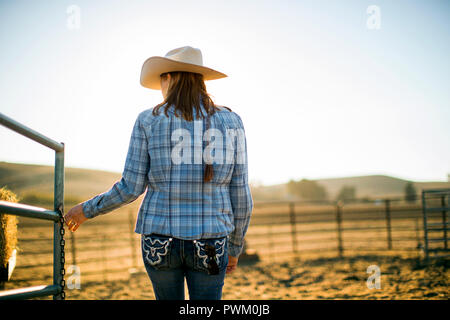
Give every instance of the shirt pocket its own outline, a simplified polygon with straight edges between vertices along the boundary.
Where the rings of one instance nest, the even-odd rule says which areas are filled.
[[[170,259],[172,246],[172,242],[173,238],[169,237],[152,235],[142,235],[142,251],[145,264],[158,270],[165,270],[170,268]]]
[[[228,240],[227,236],[222,238],[210,239],[193,240],[194,256],[194,270],[204,272],[210,274],[212,269],[211,265],[213,264],[212,260],[214,259],[217,265],[219,273],[225,270],[228,264],[228,251],[227,247],[228,245],[227,240]],[[212,246],[215,251],[215,255],[208,254],[207,250],[208,246]]]

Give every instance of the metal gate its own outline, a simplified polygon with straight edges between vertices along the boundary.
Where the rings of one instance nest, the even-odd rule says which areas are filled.
[[[64,276],[65,272],[64,265],[65,261],[64,250],[64,221],[63,217],[64,207],[64,143],[59,143],[21,124],[1,113],[0,114],[0,124],[41,144],[55,151],[54,186],[54,209],[53,211],[42,208],[21,204],[4,201],[0,201],[0,212],[3,213],[39,219],[49,220],[53,221],[54,226],[53,247],[53,284],[3,291],[0,292],[0,299],[25,299],[53,295],[53,299],[58,300],[65,298],[64,288],[65,284]]]
[[[438,258],[449,257],[448,238],[449,224],[447,214],[449,210],[450,189],[434,189],[430,190],[422,190],[422,206],[424,230],[424,243],[425,257],[428,263],[430,258]]]

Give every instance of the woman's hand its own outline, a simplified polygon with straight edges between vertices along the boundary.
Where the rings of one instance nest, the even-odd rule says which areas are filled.
[[[81,224],[83,224],[88,218],[87,219],[83,212],[82,204],[80,203],[68,211],[66,215],[65,214],[64,219],[70,231],[75,232]]]
[[[231,273],[237,268],[238,258],[234,257],[229,255],[228,258],[228,264],[226,270],[226,274],[230,274]]]

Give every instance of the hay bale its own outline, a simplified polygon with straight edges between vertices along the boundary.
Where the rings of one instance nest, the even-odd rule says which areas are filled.
[[[4,268],[7,267],[9,259],[13,256],[13,251],[17,248],[17,226],[18,220],[15,215],[4,214],[0,213],[0,268]],[[18,202],[19,199],[17,197],[14,193],[4,187],[0,188],[0,200],[12,202]]]

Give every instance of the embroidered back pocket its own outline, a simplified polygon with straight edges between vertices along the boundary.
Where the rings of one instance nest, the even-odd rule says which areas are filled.
[[[227,237],[222,238],[212,239],[207,239],[193,240],[194,252],[194,270],[205,272],[209,274],[217,274],[225,269],[228,263],[227,246]]]
[[[172,240],[174,240],[170,237],[151,235],[142,235],[142,248],[144,263],[154,268],[159,270],[164,269],[168,269],[170,266],[170,255]]]

